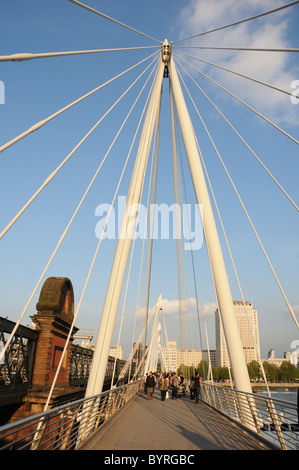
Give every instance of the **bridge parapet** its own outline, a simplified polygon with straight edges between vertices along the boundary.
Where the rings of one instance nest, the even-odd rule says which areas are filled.
[[[36,314],[31,317],[36,329],[19,325],[5,354],[5,359],[0,366],[0,425],[26,418],[43,411],[48,398],[48,394],[65,346],[73,320],[74,306],[74,295],[71,281],[67,278],[51,277],[45,281],[41,291]],[[92,348],[86,348],[73,343],[74,337],[79,328],[74,327],[48,407],[56,407],[75,400],[84,397],[94,352]],[[124,367],[125,361],[109,356],[103,390],[108,390],[111,386],[116,384],[121,385],[127,381],[127,374],[123,381],[118,381],[119,372]],[[16,323],[0,317],[0,341],[5,345],[7,340],[6,336],[13,331]],[[134,375],[135,368],[133,363],[130,376]]]
[[[8,420],[12,412],[16,408],[17,404],[22,402],[27,393],[28,387],[31,385],[36,343],[37,343],[38,333],[30,328],[20,325],[17,330],[4,357],[0,362],[0,395],[1,399],[0,416],[0,423],[3,424]],[[6,318],[0,317],[0,344],[3,349],[9,335],[10,336],[16,324]]]
[[[31,367],[27,375],[29,380],[23,382],[22,395],[18,395],[10,405],[9,413],[1,418],[1,422],[14,421],[42,412],[47,401],[49,391],[57,370],[70,330],[73,321],[74,305],[74,295],[71,281],[67,278],[51,277],[46,280],[42,288],[37,306],[37,313],[31,317],[36,330],[27,328],[34,336],[34,357],[31,356]],[[82,397],[84,393],[84,387],[72,387],[69,380],[73,337],[72,335],[68,344],[51,399],[49,406],[56,406]],[[21,351],[15,344],[20,342],[19,338],[23,331],[24,327],[19,327],[5,357],[5,368],[12,347]],[[1,396],[7,393],[7,387],[1,391]],[[72,333],[76,333],[79,329],[74,327]]]

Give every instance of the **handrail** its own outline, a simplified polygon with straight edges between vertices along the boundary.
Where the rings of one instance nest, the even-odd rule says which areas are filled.
[[[275,447],[284,450],[299,450],[299,420],[296,404],[253,393],[252,394],[239,391],[230,388],[226,386],[220,386],[212,384],[201,383],[201,400],[239,424],[250,423],[250,429]],[[248,406],[243,406],[245,402]]]
[[[4,426],[0,427],[0,450],[68,450],[79,449],[93,433],[108,421],[142,389],[142,380],[134,382],[112,389],[92,397],[80,399]],[[246,426],[250,423],[250,431],[268,442],[273,448],[285,450],[299,450],[299,425],[296,404],[257,394],[241,392],[226,386],[219,386],[201,383],[201,400],[240,425]]]
[[[110,419],[137,394],[142,387],[142,381],[140,380],[107,391],[92,397],[80,399],[21,420],[0,427],[0,450],[71,450],[78,449],[91,435],[96,430]]]

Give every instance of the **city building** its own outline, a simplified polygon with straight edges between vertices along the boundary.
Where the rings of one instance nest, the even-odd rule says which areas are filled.
[[[163,355],[164,363],[163,365],[166,371],[176,371],[178,367],[177,364],[177,345],[176,341],[168,341],[166,347],[163,348]]]
[[[270,349],[269,353],[268,351],[268,356],[266,360],[268,362],[271,364],[275,364],[278,367],[280,367],[283,362],[289,362],[294,363],[290,361],[291,357],[290,353],[284,353],[285,358],[276,358],[275,355],[275,351],[274,349]]]
[[[115,345],[111,345],[110,348],[109,352],[109,356],[111,356],[115,358],[122,359],[123,359],[123,347],[121,346]]]
[[[253,360],[259,360],[260,354],[259,327],[258,329],[258,317],[257,310],[253,308],[252,302],[233,301],[235,317],[236,318],[244,353],[246,363],[249,363]],[[220,318],[218,308],[215,313],[215,324],[216,346],[216,365],[222,367],[229,367],[230,365],[229,357],[225,339],[224,332]]]
[[[299,371],[299,352],[295,351],[291,352],[284,352],[284,358],[287,360],[292,364],[296,366]]]
[[[164,366],[167,371],[176,371],[181,365],[197,367],[199,363],[203,360],[209,362],[209,355],[207,350],[195,349],[177,349],[177,341],[168,341],[167,345],[163,348]],[[215,366],[216,354],[216,350],[210,350],[210,356],[211,364]]]

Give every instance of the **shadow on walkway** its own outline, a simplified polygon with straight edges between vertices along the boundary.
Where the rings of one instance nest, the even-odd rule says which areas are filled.
[[[197,404],[188,397],[184,397],[174,400],[170,398],[162,402],[159,390],[155,390],[154,398],[148,401],[147,396],[141,392],[107,430],[99,431],[84,449],[111,450],[268,450],[272,449],[250,433],[217,412],[201,401]]]

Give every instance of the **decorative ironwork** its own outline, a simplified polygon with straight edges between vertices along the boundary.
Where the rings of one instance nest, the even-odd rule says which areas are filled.
[[[26,327],[20,325],[16,331],[7,349],[3,358],[0,362],[0,390],[1,396],[5,395],[5,404],[16,401],[18,395],[24,395],[31,384],[33,372],[35,349],[38,336],[38,332],[30,328]],[[5,347],[6,342],[13,330],[15,323],[0,316],[0,340],[1,350]]]
[[[72,386],[79,386],[86,385],[89,375],[89,373],[93,356],[93,350],[91,349],[85,348],[79,345],[74,344],[72,345],[70,365],[69,384]]]

